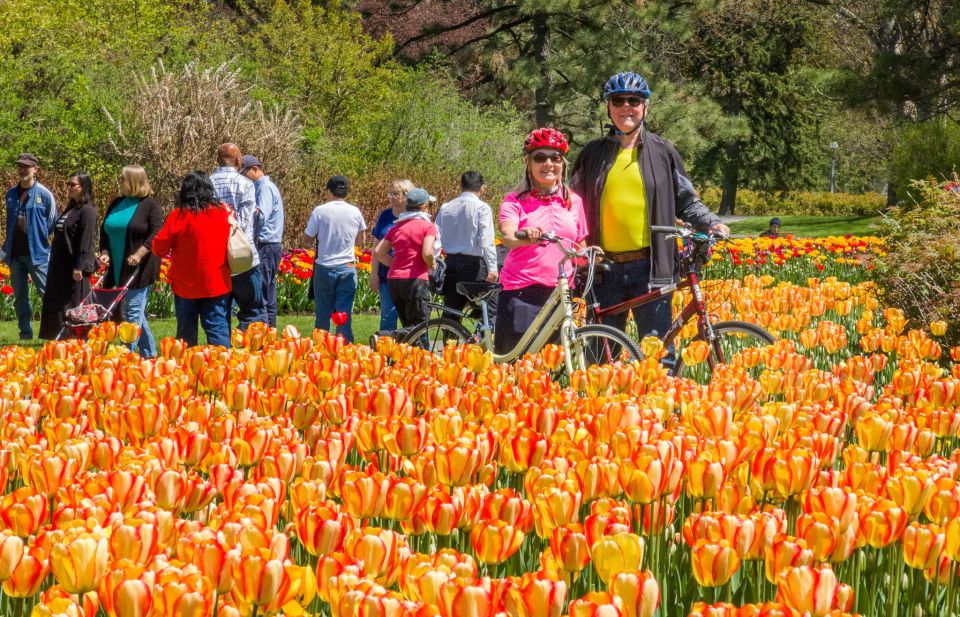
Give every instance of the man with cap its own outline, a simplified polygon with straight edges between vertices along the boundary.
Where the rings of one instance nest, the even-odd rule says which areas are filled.
[[[769,228],[760,234],[760,236],[768,238],[775,239],[779,237],[779,231],[781,224],[781,220],[777,217],[770,219]]]
[[[263,298],[267,323],[272,327],[277,328],[277,276],[282,255],[282,241],[284,225],[284,214],[283,203],[279,190],[270,177],[264,173],[261,162],[253,155],[243,155],[240,173],[253,182],[256,196],[255,245],[260,258],[260,270]]]
[[[232,208],[236,219],[254,250],[253,266],[250,270],[232,276],[232,291],[227,313],[229,322],[233,313],[232,304],[236,302],[238,309],[239,328],[244,331],[252,322],[266,322],[260,270],[260,257],[256,249],[255,227],[256,193],[253,182],[238,172],[242,159],[242,153],[237,145],[230,143],[223,143],[217,149],[217,168],[210,177],[214,187],[215,197]]]
[[[9,266],[20,339],[27,340],[32,339],[33,333],[31,322],[32,312],[29,299],[28,274],[42,298],[46,285],[48,261],[50,250],[50,236],[57,222],[57,207],[52,193],[36,179],[40,163],[34,154],[23,153],[16,160],[18,183],[6,191],[6,236],[2,250],[4,262]]]
[[[355,246],[364,244],[366,224],[359,209],[345,200],[349,190],[349,181],[345,176],[335,175],[327,181],[326,202],[316,207],[311,214],[304,231],[307,241],[315,244],[316,256],[312,281],[315,301],[315,328],[330,331],[330,319],[334,313],[345,313],[343,324],[337,323],[336,333],[341,335],[349,342],[353,342],[352,321],[352,310],[357,288],[357,279]]]

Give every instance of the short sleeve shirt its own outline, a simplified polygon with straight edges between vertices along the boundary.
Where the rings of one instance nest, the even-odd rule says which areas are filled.
[[[355,262],[354,246],[358,232],[366,229],[366,225],[360,210],[355,206],[339,199],[316,206],[309,219],[304,234],[317,239],[317,255],[315,264],[325,267],[333,267]]]
[[[432,222],[419,218],[411,218],[397,223],[387,232],[385,239],[392,244],[394,256],[393,263],[388,272],[388,279],[427,279],[429,271],[428,267],[422,256],[422,249],[425,238],[429,236],[437,237],[437,228]]]
[[[581,198],[573,192],[569,193],[570,202],[567,208],[560,194],[544,198],[536,196],[531,192],[520,197],[515,193],[506,194],[500,207],[499,222],[514,222],[518,229],[538,227],[546,232],[552,232],[560,237],[579,242],[586,238],[588,232]],[[555,244],[532,244],[510,249],[500,274],[500,281],[506,291],[534,285],[556,287],[558,266],[564,255]],[[573,268],[567,264],[566,275],[572,276]]]

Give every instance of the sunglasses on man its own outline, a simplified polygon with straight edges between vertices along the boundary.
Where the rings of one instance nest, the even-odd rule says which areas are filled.
[[[634,108],[639,107],[645,103],[647,100],[641,97],[629,96],[631,97],[612,97],[609,101],[613,107],[619,108],[627,105]]]

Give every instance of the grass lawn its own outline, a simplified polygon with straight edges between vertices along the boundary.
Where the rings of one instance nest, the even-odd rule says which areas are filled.
[[[379,330],[379,313],[375,314],[354,314],[353,319],[353,328],[355,340],[359,342],[368,342],[370,335]],[[309,335],[313,330],[314,318],[313,314],[278,315],[278,325],[280,329],[289,324],[296,326],[302,335]],[[15,319],[0,321],[0,346],[22,344],[18,339],[18,330]],[[150,325],[155,337],[158,341],[166,336],[174,336],[176,331],[176,320],[172,318],[151,320]],[[34,339],[33,341],[25,342],[26,346],[39,347],[46,341]],[[201,327],[200,332],[200,342],[204,343],[205,337]],[[34,332],[38,331],[39,325],[35,320],[34,325]]]
[[[792,234],[798,237],[818,237],[836,235],[873,235],[879,231],[881,216],[874,215],[863,217],[832,217],[810,216],[781,216],[781,234]],[[734,235],[757,236],[768,228],[771,215],[761,217],[751,217],[744,220],[734,222],[730,224],[731,231]]]

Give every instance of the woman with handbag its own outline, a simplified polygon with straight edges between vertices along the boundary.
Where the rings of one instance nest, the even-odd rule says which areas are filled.
[[[159,256],[170,254],[170,268],[168,274],[173,292],[177,326],[176,336],[192,346],[198,345],[198,320],[203,327],[208,344],[230,347],[230,333],[227,309],[231,286],[231,271],[228,262],[228,240],[231,232],[229,207],[215,200],[213,184],[206,173],[198,170],[188,173],[181,185],[177,207],[171,212],[152,242],[152,252]]]
[[[47,283],[43,297],[39,338],[53,340],[61,333],[64,323],[64,313],[68,307],[79,305],[90,291],[89,277],[96,271],[95,240],[97,229],[97,212],[93,202],[91,177],[83,171],[79,171],[69,177],[66,184],[67,206],[58,218],[53,236],[47,276]]]
[[[397,309],[397,313],[403,327],[411,327],[429,319],[428,303],[430,296],[429,272],[436,266],[435,245],[438,235],[437,229],[424,209],[431,200],[429,193],[420,187],[408,191],[406,210],[385,236],[374,248],[373,254],[378,261],[388,266],[387,281],[391,297]]]
[[[107,208],[100,230],[100,263],[106,268],[103,287],[110,288],[127,285],[128,289],[123,298],[120,317],[124,321],[139,325],[141,329],[139,340],[130,346],[146,358],[154,358],[157,354],[156,342],[146,318],[146,308],[151,285],[158,279],[161,259],[149,250],[153,240],[163,225],[163,215],[159,203],[151,197],[152,189],[146,172],[142,166],[124,166],[121,173],[121,194]]]

